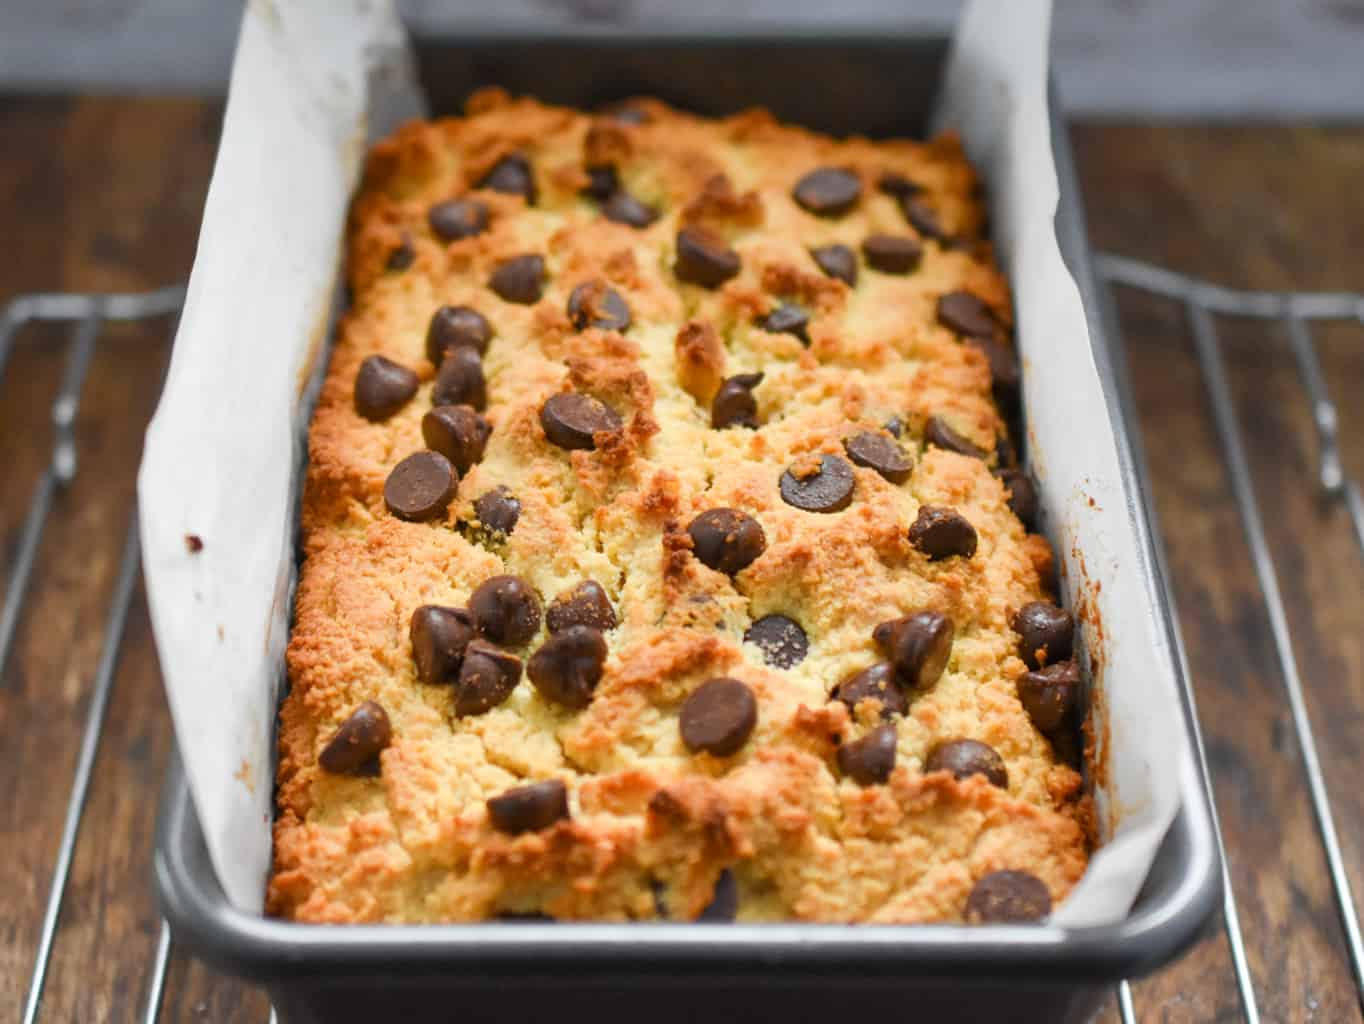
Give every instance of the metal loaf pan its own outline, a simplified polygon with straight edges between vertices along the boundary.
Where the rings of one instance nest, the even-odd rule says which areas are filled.
[[[1191,765],[1181,780],[1183,804],[1132,914],[1121,924],[1092,928],[1024,927],[524,923],[508,922],[443,926],[313,926],[266,919],[230,907],[215,878],[179,762],[169,772],[157,837],[154,881],[176,940],[216,967],[265,986],[283,1024],[499,1018],[582,1011],[599,1020],[688,1020],[720,1012],[739,1018],[804,1020],[817,1013],[904,1008],[925,1019],[1062,1022],[1087,1020],[1112,983],[1166,964],[1200,936],[1220,893],[1219,861],[1203,785]],[[640,36],[584,33],[534,37],[487,30],[459,39],[420,43],[421,74],[435,113],[455,111],[474,87],[491,84],[584,108],[643,92],[709,115],[764,104],[783,119],[833,133],[921,134],[946,55],[946,40],[886,33],[797,35],[712,33]],[[1062,249],[1084,295],[1095,352],[1119,432],[1118,444],[1131,494],[1146,493],[1120,382],[1114,371],[1123,365],[1100,317],[1068,137],[1053,108],[1052,132],[1060,180],[1058,228]],[[1175,637],[1143,505],[1137,511],[1146,582],[1161,601],[1171,642]]]

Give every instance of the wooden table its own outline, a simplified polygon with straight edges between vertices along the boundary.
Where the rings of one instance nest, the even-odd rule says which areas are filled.
[[[1171,560],[1256,986],[1266,1019],[1344,1021],[1360,1018],[1265,616],[1179,308],[1129,296],[1121,302],[1156,497]],[[0,858],[0,1019],[16,1019],[26,992],[110,592],[127,523],[143,428],[154,404],[168,331],[162,327],[109,329],[95,359],[77,426],[82,466],[48,526],[16,651],[0,683],[0,825],[7,855]],[[1364,180],[1364,129],[1281,126],[1086,125],[1074,132],[1096,245],[1244,287],[1364,288],[1364,207],[1355,199]],[[182,280],[189,270],[218,129],[221,105],[193,100],[0,99],[0,302],[32,289],[142,290]],[[1339,508],[1321,504],[1314,489],[1315,439],[1285,340],[1276,327],[1228,322],[1226,351],[1349,866],[1364,884],[1364,790],[1354,784],[1364,729],[1364,569]],[[141,1013],[158,926],[147,869],[158,793],[171,734],[141,595],[132,614],[51,965],[42,1021],[125,1021]],[[0,385],[0,456],[6,468],[0,496],[0,575],[8,575],[28,496],[49,456],[49,402],[62,368],[59,332],[27,331]],[[1240,1016],[1224,939],[1218,931],[1183,961],[1134,986],[1142,1020],[1231,1021]],[[263,995],[175,953],[167,982],[163,1021],[264,1022],[269,1011]],[[1348,468],[1364,480],[1364,332],[1344,327],[1320,332],[1322,353],[1344,420]]]

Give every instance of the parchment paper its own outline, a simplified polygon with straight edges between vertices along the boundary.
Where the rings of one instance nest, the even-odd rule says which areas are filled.
[[[401,28],[385,1],[250,3],[234,64],[222,141],[166,388],[148,434],[139,486],[144,563],[153,622],[180,749],[214,866],[232,903],[259,912],[269,866],[274,724],[293,582],[296,502],[312,379],[332,308],[344,216],[367,139],[386,133],[396,117],[420,111]],[[939,123],[957,128],[990,187],[997,246],[1014,288],[1032,455],[1072,607],[1081,607],[1100,694],[1098,798],[1106,842],[1054,920],[1071,925],[1114,921],[1126,914],[1178,805],[1177,779],[1187,751],[1175,685],[1156,610],[1142,577],[1130,494],[1126,494],[1077,286],[1062,262],[1053,224],[1058,192],[1045,102],[1050,0],[974,0],[966,5],[945,79]]]

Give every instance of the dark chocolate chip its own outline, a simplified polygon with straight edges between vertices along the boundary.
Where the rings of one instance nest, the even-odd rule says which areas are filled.
[[[492,333],[491,325],[483,315],[469,306],[442,306],[436,310],[429,323],[426,339],[426,352],[428,360],[434,365],[440,366],[449,350],[459,347],[473,348],[480,355],[486,352]]]
[[[491,823],[498,831],[511,835],[541,830],[570,817],[567,793],[564,783],[558,779],[544,781],[510,789],[486,801]]]
[[[926,505],[921,507],[915,521],[909,529],[908,536],[912,545],[934,561],[956,556],[971,557],[975,554],[978,540],[976,530],[969,521],[954,509],[943,507]]]
[[[916,239],[906,236],[898,236],[883,234],[875,234],[866,238],[862,245],[862,252],[869,266],[883,273],[901,275],[910,273],[919,267],[922,257],[922,246]]]
[[[657,209],[641,201],[623,189],[619,189],[602,203],[601,210],[603,216],[610,221],[639,229],[647,228],[658,219],[659,213]]]
[[[572,392],[561,392],[549,397],[541,408],[540,422],[550,443],[567,450],[591,450],[596,448],[595,437],[596,433],[620,431],[623,421],[612,409],[593,397]]]
[[[758,321],[758,325],[765,331],[776,333],[787,333],[796,337],[808,348],[810,341],[807,331],[809,320],[809,314],[796,303],[784,302]]]
[[[879,624],[873,632],[873,639],[881,651],[895,667],[897,679],[901,686],[910,689],[927,687],[939,679],[947,667],[953,646],[954,626],[949,617],[934,611],[920,611],[904,617]]]
[[[854,474],[848,462],[839,456],[825,454],[818,456],[817,464],[813,458],[803,457],[782,473],[779,485],[781,496],[786,503],[802,510],[817,513],[833,513],[847,508],[851,502],[855,484]]]
[[[926,773],[947,771],[960,781],[974,775],[981,775],[994,785],[1003,789],[1009,788],[1007,770],[1003,760],[997,752],[987,744],[972,739],[960,738],[937,743],[928,753],[924,767]]]
[[[897,733],[893,724],[883,724],[874,728],[860,739],[843,744],[837,751],[837,761],[841,773],[863,786],[885,783],[894,769],[896,757]]]
[[[841,701],[854,713],[857,705],[864,700],[873,700],[881,702],[881,718],[888,719],[897,714],[904,715],[908,710],[908,699],[896,681],[894,666],[887,662],[879,662],[848,676],[833,689],[829,699]]]
[[[535,205],[537,193],[531,165],[524,155],[515,153],[501,158],[478,183],[478,187],[486,188],[503,193],[523,196],[529,205]]]
[[[898,439],[902,437],[904,426],[903,422],[899,416],[891,416],[884,424],[885,429],[894,437]]]
[[[386,507],[398,518],[410,521],[421,521],[443,515],[455,494],[458,478],[453,466],[446,457],[436,452],[422,451],[408,456],[396,465],[385,481],[384,496]]]
[[[838,217],[847,213],[856,205],[861,193],[861,180],[853,171],[843,168],[825,167],[807,173],[794,185],[793,198],[802,208],[813,214],[824,217]]]
[[[964,455],[983,459],[987,453],[955,430],[940,417],[934,416],[929,418],[925,426],[924,439],[927,444]]]
[[[421,423],[423,438],[428,448],[443,454],[462,475],[482,459],[492,429],[486,420],[469,405],[440,405],[426,413]]]
[[[764,375],[760,372],[739,374],[726,378],[712,400],[711,419],[714,430],[732,427],[743,427],[754,429],[758,427],[757,412],[757,403],[752,391],[762,380]]]
[[[478,351],[467,347],[456,347],[447,351],[436,377],[431,394],[433,406],[467,405],[480,412],[487,407],[486,381]]]
[[[532,588],[520,577],[509,575],[498,575],[490,578],[476,588],[470,597],[469,605],[479,632],[493,642],[506,646],[519,646],[529,641],[538,631],[541,621],[540,601]]]
[[[374,701],[365,701],[354,710],[335,732],[318,757],[318,766],[329,772],[339,774],[368,774],[370,764],[382,750],[389,746],[392,736],[392,726],[384,708]]]
[[[676,243],[676,260],[674,271],[679,280],[713,289],[739,273],[741,265],[738,253],[730,247],[723,237],[704,227],[687,227],[678,232]]]
[[[692,752],[705,752],[718,756],[729,756],[742,748],[754,729],[757,719],[757,703],[750,688],[744,682],[721,676],[705,682],[688,696],[681,709],[679,723],[683,743]]]
[[[538,691],[548,700],[572,709],[580,709],[587,706],[602,675],[607,653],[607,644],[601,631],[585,625],[573,625],[552,634],[527,662],[527,674]]]
[[[600,202],[607,199],[616,192],[619,187],[618,175],[614,166],[609,164],[590,166],[586,170],[590,183],[582,190],[583,194]]]
[[[386,420],[404,406],[415,394],[419,385],[419,380],[415,372],[383,356],[373,355],[363,361],[357,374],[354,391],[354,406],[358,414],[367,419],[376,422]]]
[[[1009,507],[1027,529],[1035,529],[1039,508],[1038,496],[1034,485],[1026,473],[1018,469],[1001,469],[995,473],[1007,490],[1007,499]]]
[[[595,580],[583,580],[570,589],[559,594],[549,606],[546,616],[546,626],[551,633],[556,633],[573,626],[586,626],[599,630],[608,631],[616,628],[618,623],[615,611],[605,590]]]
[[[515,689],[520,680],[522,665],[518,657],[480,639],[474,639],[466,649],[456,683],[454,712],[457,717],[469,717],[481,715],[504,702]]]
[[[687,528],[693,544],[693,552],[697,559],[710,568],[733,576],[748,566],[762,554],[766,546],[765,533],[757,520],[732,508],[714,508],[699,514]]]
[[[434,205],[428,210],[428,222],[434,234],[445,241],[453,241],[475,236],[486,230],[489,222],[489,212],[486,204],[476,199],[451,199]]]
[[[828,276],[843,281],[851,287],[857,285],[858,271],[856,255],[850,247],[840,244],[832,244],[827,246],[812,249],[811,254],[818,267]]]
[[[895,484],[902,484],[910,478],[913,468],[913,461],[895,441],[878,432],[864,431],[845,439],[843,443],[846,452],[854,464],[874,470],[886,480]]]
[[[465,609],[427,605],[418,608],[412,615],[409,632],[418,679],[427,684],[443,684],[455,682],[467,647],[475,635],[472,616]]]
[[[631,318],[629,307],[618,292],[599,281],[590,281],[577,285],[571,293],[567,305],[567,314],[576,329],[581,330],[592,327],[604,330],[623,332],[630,328]]]
[[[1008,435],[1001,435],[995,439],[996,465],[1001,468],[1015,468],[1018,463],[1018,454],[1014,443]]]
[[[957,333],[967,337],[993,337],[999,326],[988,306],[979,298],[972,293],[958,290],[945,294],[939,298],[936,309],[936,315],[940,324]]]
[[[1034,601],[1022,606],[1012,618],[1011,627],[1019,635],[1018,654],[1030,668],[1037,669],[1045,665],[1065,661],[1072,658],[1074,619],[1068,611],[1046,601]]]
[[[697,921],[704,923],[731,923],[737,918],[738,902],[739,897],[737,883],[731,870],[726,868],[718,875],[714,888],[711,902],[700,912]]]
[[[532,304],[539,301],[542,294],[546,275],[544,258],[537,254],[523,254],[508,259],[497,266],[489,278],[489,287],[505,301],[520,304]]]
[[[415,260],[415,253],[410,236],[405,234],[398,246],[391,250],[385,265],[387,270],[398,272],[408,269]]]
[[[948,235],[941,223],[936,212],[922,197],[913,195],[900,196],[900,206],[905,219],[921,236],[941,242],[947,239]]]
[[[493,533],[509,535],[513,532],[517,524],[521,510],[520,502],[507,487],[500,485],[478,497],[474,503],[474,511],[479,522],[484,529]]]
[[[899,199],[917,194],[923,191],[923,187],[900,173],[892,171],[885,171],[878,177],[877,188],[883,193]]]
[[[1077,725],[1082,702],[1082,683],[1078,665],[1072,660],[1051,664],[1041,669],[1024,674],[1017,682],[1017,690],[1020,701],[1039,731],[1049,733],[1070,729]]]
[[[1002,869],[984,876],[973,886],[966,902],[963,916],[966,921],[973,924],[996,923],[1026,923],[1040,921],[1048,917],[1053,909],[1049,889],[1040,879],[1028,872]]]
[[[808,653],[809,645],[807,635],[798,622],[782,614],[770,614],[755,620],[744,634],[744,641],[755,644],[762,652],[766,664],[789,670],[804,660]]]
[[[965,343],[980,350],[985,356],[989,365],[993,388],[996,399],[1005,405],[1012,406],[1018,402],[1021,379],[1021,369],[1016,356],[1012,349],[1002,342],[994,338],[982,337],[965,338]]]

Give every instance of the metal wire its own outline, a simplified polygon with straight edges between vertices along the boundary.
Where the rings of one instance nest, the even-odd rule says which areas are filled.
[[[160,925],[157,946],[154,957],[143,1020],[145,1024],[155,1024],[159,1020],[164,991],[165,977],[168,969],[171,940],[169,927],[163,919]]]

